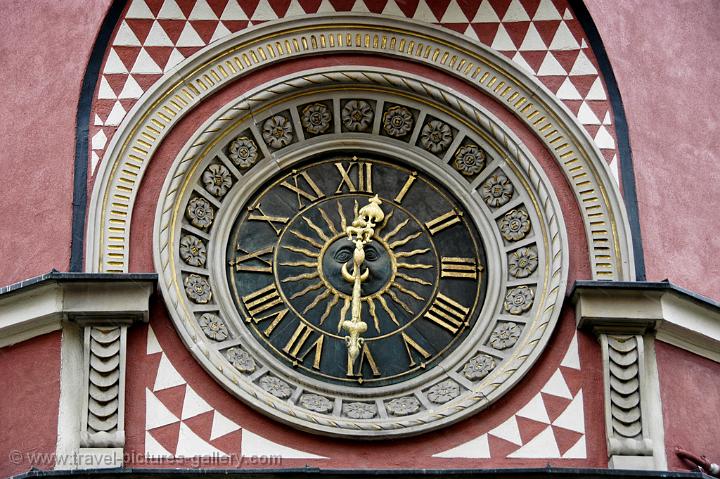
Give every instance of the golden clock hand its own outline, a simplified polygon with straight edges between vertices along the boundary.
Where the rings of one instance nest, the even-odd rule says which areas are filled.
[[[364,207],[360,209],[352,224],[345,229],[349,239],[356,245],[353,254],[353,271],[351,275],[347,269],[347,264],[343,264],[341,271],[344,279],[353,284],[351,312],[351,319],[343,322],[342,327],[349,335],[345,337],[349,358],[349,374],[353,372],[352,368],[355,360],[359,354],[365,340],[360,335],[367,330],[367,325],[361,318],[361,285],[369,276],[369,269],[362,270],[362,265],[365,260],[364,245],[370,242],[373,235],[375,226],[384,219],[385,215],[380,207],[382,203],[376,194]]]

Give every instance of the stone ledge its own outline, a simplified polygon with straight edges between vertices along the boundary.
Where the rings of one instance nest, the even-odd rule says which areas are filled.
[[[570,296],[571,300],[576,306],[576,317],[579,328],[584,328],[599,332],[622,334],[643,334],[647,332],[655,332],[657,339],[720,363],[720,303],[666,281],[660,282],[624,282],[576,281]]]
[[[149,299],[155,289],[157,275],[153,273],[128,274],[65,273],[53,272],[10,285],[0,289],[0,347],[12,345],[61,328],[62,321],[76,321],[81,323],[89,318],[96,322],[104,319],[113,324],[148,321]]]

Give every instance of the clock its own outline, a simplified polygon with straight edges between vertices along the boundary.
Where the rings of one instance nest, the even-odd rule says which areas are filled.
[[[344,154],[296,167],[264,185],[237,217],[227,247],[227,275],[235,304],[253,338],[280,362],[305,376],[334,384],[368,388],[401,383],[436,365],[464,339],[479,317],[488,279],[484,274],[485,255],[480,235],[466,211],[450,193],[428,175],[376,156]],[[364,275],[356,301],[361,321],[366,324],[358,354],[352,357],[346,343],[350,339],[342,324],[352,317],[354,283],[348,275],[353,266],[355,246],[349,231],[365,206],[374,203],[382,215],[363,248],[365,257],[359,266]]]
[[[288,85],[292,95],[270,85],[224,106],[193,135],[168,172],[157,209],[154,254],[163,298],[177,331],[199,364],[232,395],[267,416],[307,432],[342,437],[376,439],[414,435],[446,426],[483,410],[510,390],[528,372],[550,338],[562,304],[567,276],[566,240],[560,209],[547,179],[528,151],[507,128],[477,105],[450,92],[436,93],[436,85],[397,81],[386,71],[381,77],[357,75],[335,77],[319,74]]]

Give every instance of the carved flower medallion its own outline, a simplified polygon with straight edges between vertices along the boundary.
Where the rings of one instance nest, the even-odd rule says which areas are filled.
[[[472,176],[477,174],[484,168],[486,159],[486,154],[484,150],[475,144],[469,144],[461,147],[457,150],[453,164],[454,168],[465,176]]]
[[[504,174],[490,176],[483,184],[480,190],[482,198],[489,207],[497,207],[502,206],[509,202],[513,195],[514,187],[508,178]]]
[[[231,364],[239,371],[245,374],[252,374],[256,369],[256,362],[247,352],[239,348],[229,348],[226,353],[226,357]]]
[[[262,377],[259,381],[260,387],[267,392],[281,399],[286,399],[290,397],[292,390],[290,386],[284,381],[276,377],[267,375]]]
[[[218,164],[213,164],[208,167],[202,176],[202,181],[207,191],[217,197],[221,197],[225,195],[232,185],[232,178],[229,171],[225,166]]]
[[[528,214],[523,210],[511,210],[502,219],[499,224],[502,236],[509,241],[518,241],[525,237],[530,228],[530,220]]]
[[[462,371],[464,376],[468,379],[473,380],[479,380],[485,377],[495,368],[496,364],[493,358],[484,354],[480,354],[470,359],[464,366]]]
[[[330,126],[332,118],[330,111],[326,105],[321,103],[316,103],[306,106],[303,110],[301,120],[302,124],[306,131],[312,134],[320,134],[326,132]]]
[[[371,106],[367,101],[361,100],[351,100],[345,104],[341,113],[341,118],[346,128],[351,131],[355,131],[364,132],[368,130],[372,123],[374,116],[374,112]]]
[[[276,115],[267,119],[263,124],[262,134],[263,138],[271,148],[278,149],[284,147],[291,143],[293,139],[292,126],[287,118],[281,115]]]
[[[200,304],[206,304],[212,299],[212,293],[210,285],[207,279],[196,274],[191,274],[184,281],[186,293],[193,302]]]
[[[521,332],[520,326],[512,322],[506,322],[498,325],[492,332],[488,343],[494,348],[498,350],[503,350],[513,346],[517,341],[520,336]]]
[[[386,111],[383,117],[383,128],[388,135],[396,138],[406,136],[411,130],[414,123],[414,119],[412,113],[407,108],[400,106],[393,106]]]
[[[449,146],[453,139],[452,130],[448,124],[438,120],[430,120],[423,128],[421,132],[420,141],[421,145],[427,150],[435,154],[443,152]]]
[[[377,415],[377,407],[373,404],[358,402],[348,403],[343,405],[343,411],[344,415],[350,418],[355,419],[371,419]]]
[[[207,252],[205,244],[198,238],[192,235],[184,235],[180,241],[180,247],[179,249],[181,258],[190,266],[203,267],[206,261]]]
[[[427,396],[430,401],[437,404],[443,404],[459,396],[460,394],[460,387],[455,381],[448,379],[431,387],[428,391]]]
[[[538,265],[538,256],[536,251],[534,248],[524,247],[526,248],[521,248],[511,253],[509,257],[509,271],[511,275],[517,278],[524,278],[530,276],[536,269]]]
[[[397,398],[390,401],[385,405],[388,412],[396,416],[403,416],[413,414],[420,410],[420,404],[416,397],[410,396]]]
[[[247,137],[239,137],[229,144],[228,151],[230,160],[237,166],[244,169],[253,165],[258,160],[258,149],[256,143],[251,139]]]
[[[193,226],[203,229],[208,228],[212,223],[214,219],[214,212],[210,204],[205,198],[195,197],[189,201],[186,211],[187,216],[190,220]]]
[[[333,408],[333,403],[325,397],[315,394],[303,394],[300,399],[300,403],[302,407],[309,410],[321,413],[326,413],[330,412]]]
[[[529,310],[532,307],[534,296],[533,290],[526,286],[519,286],[508,291],[505,297],[504,305],[504,309],[511,314],[518,315]]]
[[[206,336],[214,340],[222,341],[228,338],[228,331],[226,325],[220,317],[211,313],[203,313],[199,319],[199,323]]]

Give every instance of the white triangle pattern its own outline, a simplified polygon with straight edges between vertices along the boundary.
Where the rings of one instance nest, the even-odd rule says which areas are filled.
[[[468,23],[464,36],[474,41],[480,41],[473,24],[500,23],[491,43],[491,47],[501,52],[515,52],[514,61],[527,71],[538,76],[598,75],[597,69],[582,49],[589,48],[584,38],[578,40],[567,25],[574,19],[568,8],[558,10],[552,0],[541,0],[531,19],[520,0],[511,1],[501,21],[490,0],[482,0],[471,21],[459,6],[459,0],[451,0],[441,18],[437,18],[427,4],[430,0],[420,0],[412,18],[430,23]],[[156,19],[145,0],[132,0],[124,18],[155,20],[145,41],[141,42],[124,19],[114,37],[113,46],[134,47],[205,47],[206,43],[192,26],[188,20],[219,21],[209,42],[214,42],[230,34],[230,30],[220,21],[246,21],[250,19],[237,0],[229,0],[219,17],[208,4],[209,0],[197,0],[187,18],[175,0],[164,0]],[[111,48],[102,74],[159,74],[172,70],[185,57],[174,48],[165,68],[161,68],[143,48],[131,68],[123,64],[114,48]],[[574,85],[566,80],[557,91],[558,98],[566,101],[589,100],[607,101],[607,96],[600,78],[596,78],[585,98],[580,95]],[[135,102],[143,93],[137,82],[127,80],[122,93],[113,92],[109,85],[100,85],[96,98],[106,100],[120,98],[127,101]],[[265,21],[277,19],[277,15],[271,6],[272,0],[261,0],[251,15],[254,21]],[[531,21],[525,36],[518,46],[514,43],[503,24]],[[558,21],[559,26],[548,46],[542,38],[533,22]],[[185,21],[180,35],[175,45],[157,19]],[[537,71],[521,56],[516,51],[547,51],[548,53]],[[594,135],[595,144],[602,149],[615,149],[615,142],[607,128],[603,128]],[[552,52],[580,50],[569,72],[564,69]],[[105,122],[107,126],[118,126],[124,117],[126,110],[118,101]],[[404,13],[398,6],[397,0],[388,0],[383,11],[384,15],[405,17]],[[292,0],[284,16],[300,16],[306,14],[298,0]],[[583,115],[578,114],[580,122],[587,125],[598,125],[586,109],[582,109]],[[322,0],[317,13],[333,13],[335,9],[329,0]],[[356,0],[352,8],[353,12],[369,12],[364,0]]]
[[[560,452],[551,426],[549,426],[540,433],[529,441],[519,449],[508,455],[509,458],[560,458]]]
[[[513,415],[500,425],[490,431],[489,434],[508,441],[517,445],[522,445],[522,441],[516,417]]]
[[[463,458],[484,459],[488,459],[491,457],[487,434],[482,435],[461,445],[443,452],[435,454],[431,457],[448,458]]]
[[[158,459],[161,458],[174,458],[173,454],[168,451],[155,439],[149,431],[146,431],[145,436],[145,457],[148,458]]]
[[[215,409],[213,416],[213,422],[212,422],[210,439],[211,441],[218,438],[240,429],[240,426],[235,423],[221,414]]]
[[[571,399],[563,412],[550,424],[542,396],[539,392],[521,409],[495,428],[453,448],[436,453],[432,457],[455,458],[491,458],[488,437],[492,436],[512,443],[520,447],[507,456],[508,458],[549,459],[556,458],[583,459],[587,457],[585,438],[583,397],[581,389],[573,398],[570,391],[560,368],[558,368],[542,388],[543,393]],[[583,434],[577,442],[561,456],[553,430],[553,426]],[[523,417],[544,423],[549,425],[538,434],[523,443],[516,417]],[[576,343],[574,335],[564,360],[576,356]],[[566,363],[573,364],[572,358]]]
[[[146,413],[146,420],[145,429],[149,430],[178,422],[180,419],[171,412],[150,390],[146,388],[146,401],[145,405]]]
[[[560,370],[558,368],[541,390],[541,392],[551,395],[568,399],[572,399],[572,394]]]
[[[175,452],[175,457],[212,457],[221,458],[228,457],[227,454],[216,448],[204,440],[194,432],[185,423],[181,423],[179,433],[176,451]]]
[[[185,384],[186,382],[170,362],[164,352],[162,354],[153,388],[153,391],[157,391]]]
[[[147,5],[144,0],[133,0],[126,14],[125,18],[132,19],[150,19],[154,18],[151,11]]]
[[[214,409],[203,399],[189,386],[187,385],[180,419],[185,420],[209,411]]]
[[[248,430],[244,429],[242,432],[242,439],[241,452],[243,457],[249,457],[278,456],[284,459],[326,459],[326,457],[313,454],[278,444]]]

